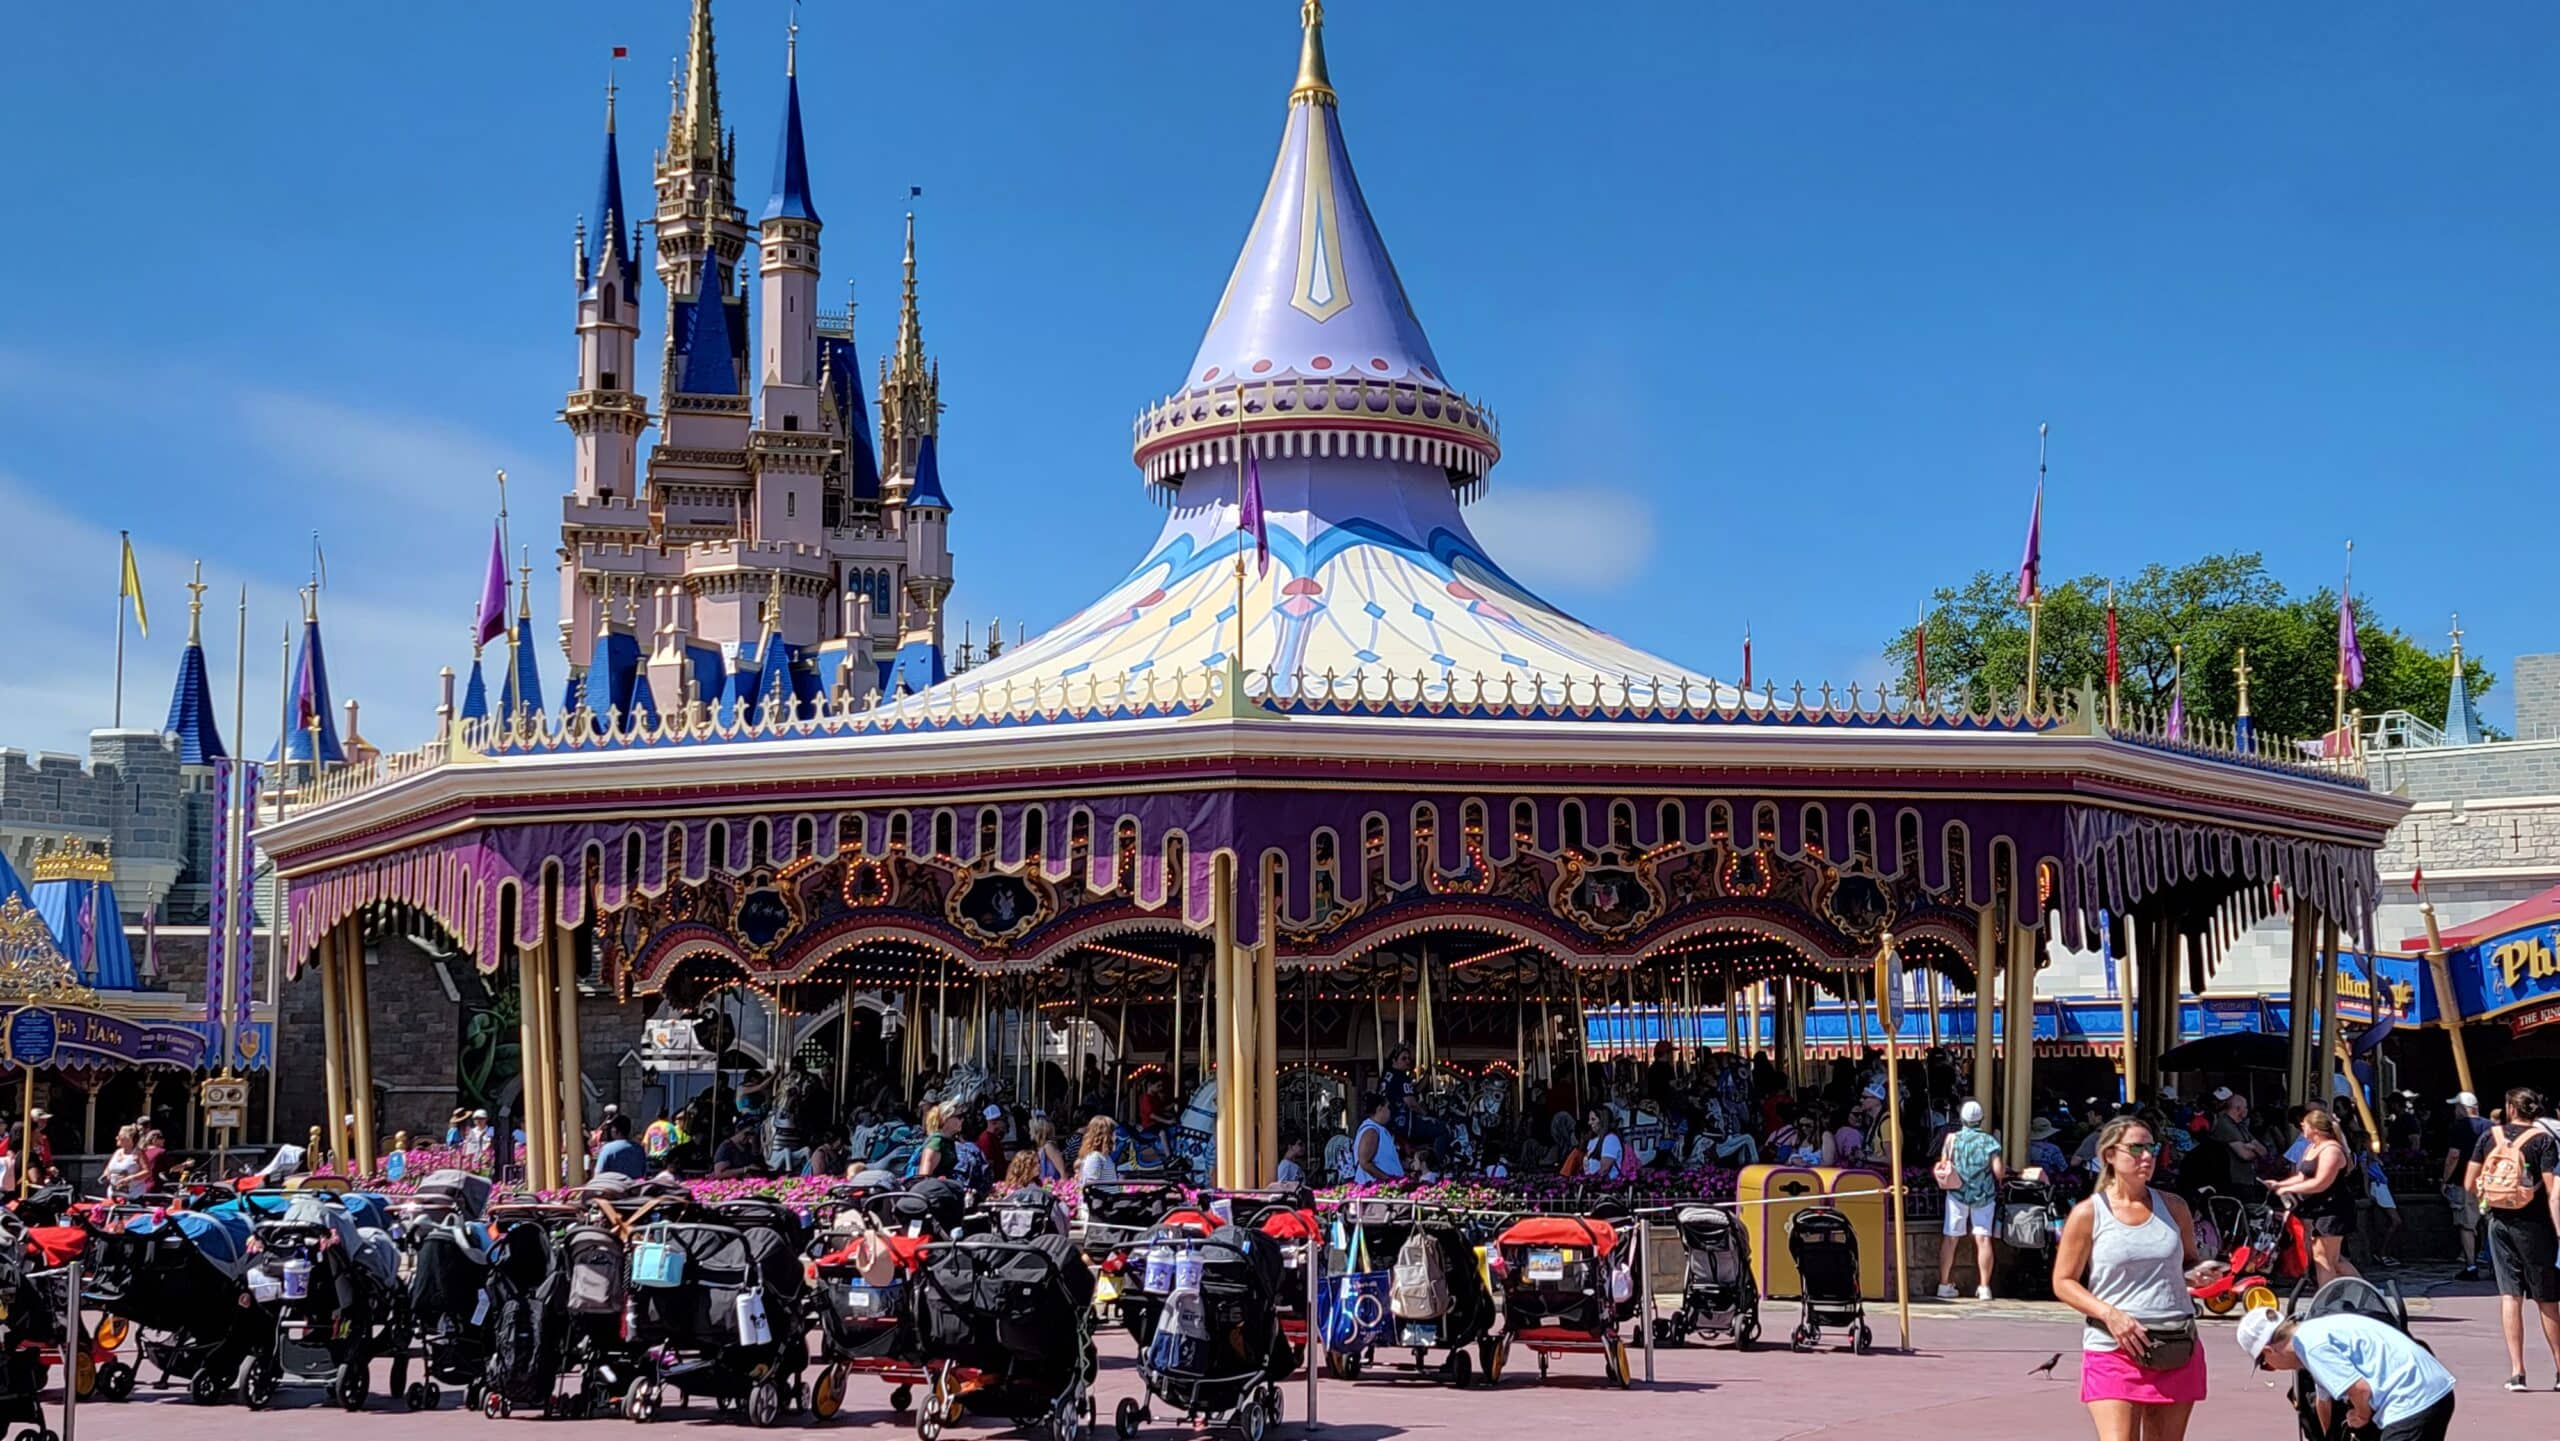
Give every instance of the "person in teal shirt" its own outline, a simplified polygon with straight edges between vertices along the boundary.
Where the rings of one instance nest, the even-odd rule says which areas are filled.
[[[1992,1297],[1993,1244],[1999,1185],[2008,1178],[1999,1137],[1985,1128],[1985,1112],[1978,1101],[1967,1100],[1960,1110],[1961,1127],[1944,1138],[1939,1159],[1951,1165],[1959,1182],[1955,1189],[1945,1190],[1938,1295],[1940,1299],[1956,1299],[1953,1268],[1962,1238],[1971,1235],[1976,1261],[1978,1299],[1988,1300]]]
[[[2293,1321],[2269,1306],[2246,1313],[2238,1327],[2238,1342],[2260,1370],[2307,1372],[2315,1388],[2321,1425],[2330,1426],[2335,1408],[2343,1403],[2349,1428],[2378,1427],[2379,1441],[2443,1441],[2454,1413],[2454,1378],[2424,1347],[2394,1326],[2372,1317],[2345,1313]]]

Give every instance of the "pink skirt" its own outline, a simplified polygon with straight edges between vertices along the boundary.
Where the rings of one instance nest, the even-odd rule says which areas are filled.
[[[2198,1346],[2185,1364],[2171,1371],[2142,1368],[2121,1351],[2084,1352],[2080,1400],[2084,1402],[2117,1401],[2148,1405],[2203,1402],[2207,1395],[2206,1364],[2202,1347]]]

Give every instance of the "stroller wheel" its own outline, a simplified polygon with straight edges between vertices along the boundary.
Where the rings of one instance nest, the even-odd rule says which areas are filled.
[[[130,1398],[136,1381],[136,1373],[133,1366],[120,1360],[106,1364],[98,1369],[96,1384],[97,1394],[106,1401],[121,1402]]]
[[[1861,1355],[1868,1354],[1872,1347],[1872,1334],[1870,1329],[1865,1323],[1859,1323],[1853,1334],[1853,1353]]]
[[[1445,1359],[1441,1367],[1442,1376],[1452,1387],[1465,1388],[1472,1380],[1473,1365],[1469,1355],[1464,1349],[1456,1349]]]
[[[1653,1324],[1654,1344],[1658,1347],[1670,1347],[1682,1344],[1682,1329],[1676,1318],[1657,1318]]]
[[[502,1391],[490,1390],[485,1394],[482,1407],[483,1414],[491,1420],[506,1419],[512,1412],[512,1403]]]
[[[332,1398],[347,1412],[359,1412],[364,1409],[369,1382],[368,1368],[358,1362],[349,1362],[339,1367],[331,1387]]]
[[[466,1409],[477,1412],[482,1410],[488,1394],[485,1384],[480,1382],[473,1382],[466,1386],[464,1393],[464,1402]]]
[[[634,1423],[645,1424],[655,1419],[659,1405],[659,1395],[646,1377],[633,1379],[624,1399],[624,1414]]]
[[[404,1403],[410,1411],[414,1412],[434,1409],[438,1399],[436,1388],[426,1381],[412,1382],[404,1394]]]
[[[1264,1441],[1268,1428],[1268,1420],[1258,1400],[1248,1400],[1237,1411],[1235,1425],[1237,1434],[1242,1441]]]
[[[266,1354],[251,1356],[244,1364],[238,1385],[244,1404],[252,1411],[267,1409],[275,1401],[280,1381],[280,1367],[276,1357]]]
[[[1622,1341],[1612,1334],[1605,1343],[1604,1360],[1605,1373],[1610,1384],[1620,1389],[1626,1389],[1632,1384],[1627,1355]]]
[[[910,1408],[913,1398],[913,1388],[908,1385],[900,1385],[892,1390],[889,1399],[893,1412],[903,1413]]]
[[[230,1386],[217,1374],[209,1368],[200,1371],[191,1381],[189,1389],[191,1399],[195,1404],[208,1406],[219,1404],[227,1398]]]
[[[1122,1398],[1114,1412],[1114,1424],[1117,1435],[1123,1441],[1131,1441],[1137,1434],[1141,1420],[1141,1409],[1138,1402],[1131,1398]]]
[[[1816,1337],[1800,1324],[1791,1334],[1790,1345],[1793,1351],[1800,1353],[1810,1350]]]
[[[844,1378],[841,1368],[832,1366],[822,1370],[812,1390],[811,1413],[817,1419],[823,1421],[833,1419],[841,1409],[844,1397]]]
[[[753,1385],[746,1394],[744,1408],[748,1422],[759,1429],[770,1428],[778,1422],[782,1407],[780,1387],[768,1378]]]

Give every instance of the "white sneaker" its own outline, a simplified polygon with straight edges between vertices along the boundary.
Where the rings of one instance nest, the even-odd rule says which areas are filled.
[[[1989,1301],[1993,1299],[1992,1289],[1986,1285],[1977,1287],[1975,1295],[1976,1299],[1982,1301]]]
[[[1951,1284],[1942,1284],[1937,1287],[1936,1295],[1939,1300],[1953,1300],[1958,1298],[1959,1293],[1956,1287]]]

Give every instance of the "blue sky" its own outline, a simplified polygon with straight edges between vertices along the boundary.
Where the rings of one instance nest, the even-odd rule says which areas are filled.
[[[1586,617],[1650,649],[1729,671],[1747,619],[1764,674],[1858,680],[1930,587],[2016,561],[2040,420],[2055,428],[2046,554],[2055,575],[2255,547],[2297,586],[2333,581],[2343,539],[2357,538],[2358,586],[2394,621],[2433,636],[2453,609],[2492,664],[2560,645],[2548,595],[2560,422],[2551,343],[2560,309],[2560,113],[2549,102],[2560,14],[2546,5],[1625,4],[1577,9],[1521,0],[1335,0],[1328,35],[1346,129],[1370,200],[1451,377],[1501,412],[1507,453],[1477,523],[1504,563]],[[135,530],[157,623],[131,650],[126,717],[157,723],[183,627],[185,561],[201,554],[220,601],[212,665],[229,685],[235,587],[251,585],[250,732],[272,737],[277,646],[316,526],[326,533],[333,670],[378,742],[423,736],[440,664],[460,665],[499,465],[514,475],[518,537],[567,482],[569,442],[552,416],[572,376],[570,224],[591,199],[606,54],[623,43],[625,169],[639,214],[682,0],[420,6],[126,4],[33,10],[0,57],[16,235],[0,324],[0,607],[17,653],[0,673],[0,744],[69,750],[108,718],[116,529]],[[925,335],[943,365],[960,615],[1042,627],[1125,571],[1158,523],[1128,460],[1129,418],[1179,380],[1264,184],[1295,62],[1295,2],[881,5],[815,0],[801,13],[804,104],[832,287],[858,281],[866,362],[894,323],[899,214],[920,184]],[[770,173],[787,9],[779,0],[719,0],[723,93],[752,210]]]

